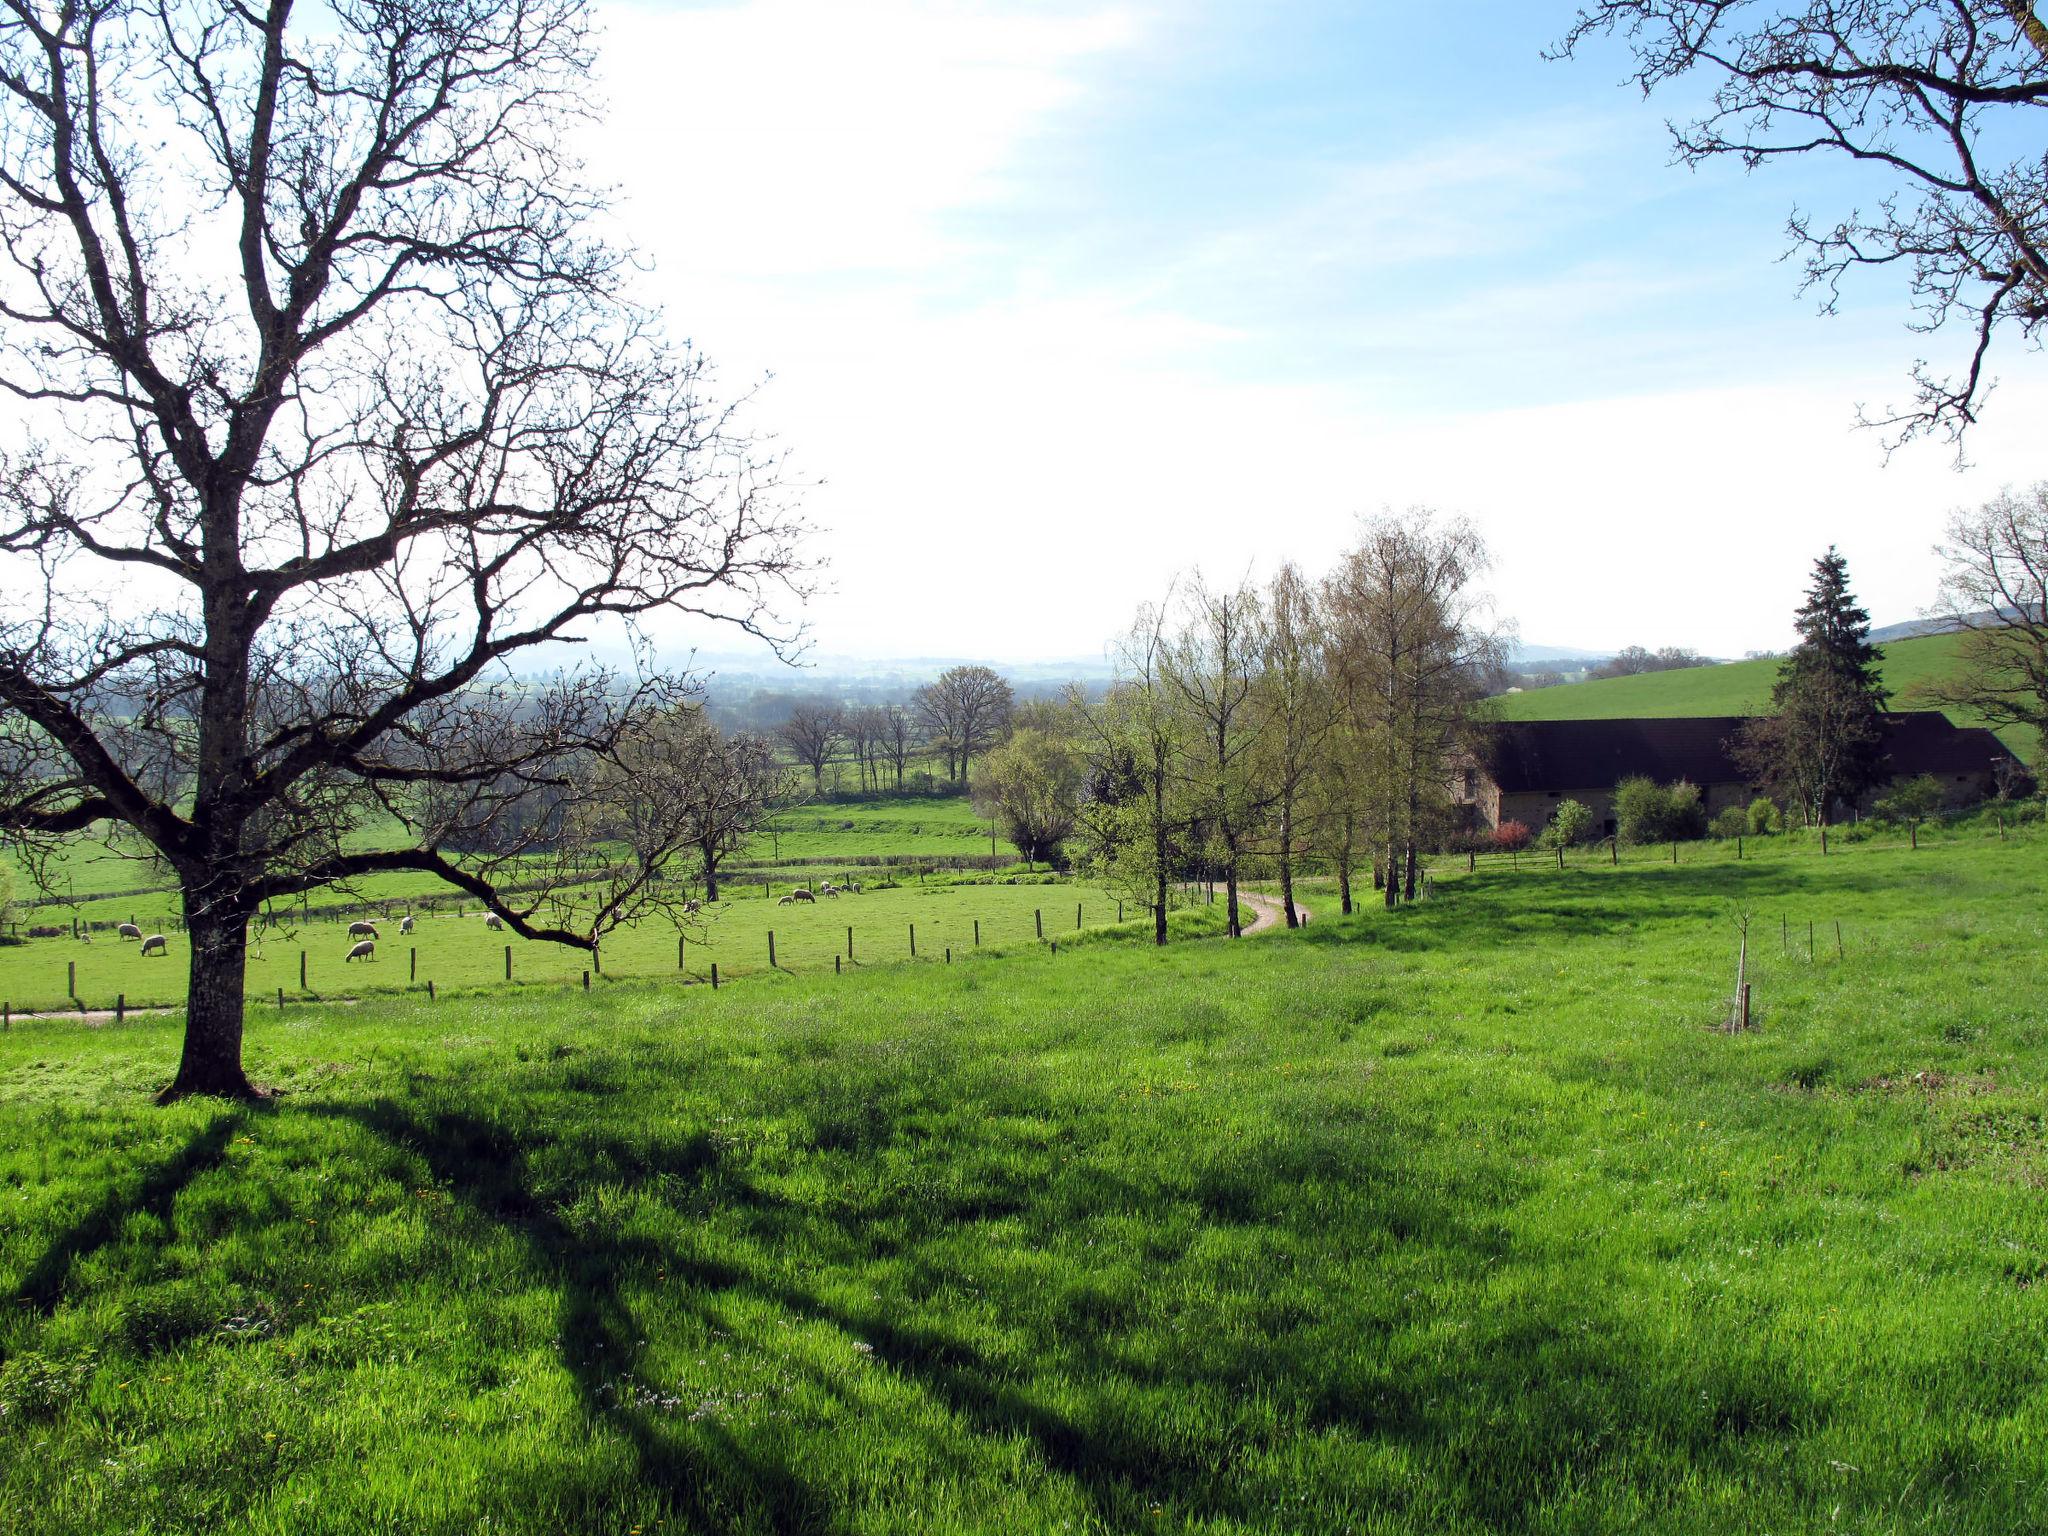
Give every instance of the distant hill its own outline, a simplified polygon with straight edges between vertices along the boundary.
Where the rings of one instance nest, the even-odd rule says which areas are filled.
[[[1505,719],[1594,719],[1669,716],[1735,715],[1759,712],[1766,708],[1779,663],[1772,658],[1569,684],[1506,695],[1491,701]],[[1949,670],[1958,637],[1952,633],[1897,640],[1885,645],[1884,678],[1894,694],[1894,707],[1915,707],[1905,692],[1916,682]],[[2002,731],[2002,740],[2030,761],[2038,745],[2031,732]],[[1951,711],[1958,725],[1984,725],[1984,720]]]

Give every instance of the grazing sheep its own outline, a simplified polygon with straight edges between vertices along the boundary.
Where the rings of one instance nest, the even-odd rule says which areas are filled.
[[[367,938],[355,944],[345,956],[345,962],[361,959],[367,961],[374,960],[375,942]]]
[[[366,920],[361,920],[350,923],[347,932],[350,938],[360,938],[365,937],[374,939],[380,936],[374,923]]]
[[[117,935],[124,940],[140,940],[143,936],[140,928],[136,924],[124,922],[117,926]]]
[[[148,936],[142,939],[141,944],[140,955],[147,956],[153,953],[167,956],[167,937],[160,933]]]
[[[694,899],[685,902],[683,909],[684,915],[700,915],[702,911],[702,902]]]
[[[863,888],[859,882],[849,881],[843,888],[847,893],[860,894]]]
[[[495,913],[490,913],[485,916],[485,926],[492,930],[502,930],[504,925],[501,917]]]
[[[415,919],[409,915],[400,919],[399,930],[402,935],[410,935],[414,930]]]
[[[785,895],[777,900],[776,904],[780,907],[787,907],[793,905],[795,900],[795,895]]]
[[[806,889],[799,888],[791,893],[791,899],[800,902],[810,903],[816,900],[814,893]]]

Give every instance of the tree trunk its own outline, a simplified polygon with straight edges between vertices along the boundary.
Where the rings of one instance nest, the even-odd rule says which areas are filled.
[[[241,1057],[244,1023],[247,933],[246,916],[228,909],[218,893],[187,886],[182,897],[190,944],[187,1014],[182,1055],[174,1082],[158,1097],[163,1104],[194,1095],[244,1099],[262,1097],[245,1075]]]
[[[718,901],[717,864],[716,858],[707,850],[703,853],[703,873],[705,888],[705,901],[710,902]]]
[[[1227,928],[1230,938],[1241,937],[1237,860],[1234,854],[1226,865],[1226,884]]]
[[[1383,879],[1384,905],[1390,910],[1397,905],[1399,898],[1400,845],[1397,839],[1390,836],[1385,849],[1382,872]]]
[[[1168,942],[1167,927],[1168,872],[1167,861],[1167,830],[1165,816],[1165,785],[1163,751],[1155,742],[1155,768],[1153,784],[1153,817],[1155,898],[1154,907],[1155,945],[1163,946]]]
[[[1291,851],[1292,845],[1292,812],[1290,804],[1283,802],[1280,826],[1279,851],[1279,874],[1281,887],[1283,911],[1287,928],[1292,929],[1299,927],[1293,892]]]
[[[1353,858],[1354,819],[1348,811],[1343,818],[1344,834],[1337,861],[1340,890],[1341,911],[1343,915],[1350,916],[1354,909],[1351,878]]]
[[[1405,859],[1404,898],[1409,901],[1416,900],[1418,885],[1418,858],[1416,844],[1411,841],[1405,847]]]

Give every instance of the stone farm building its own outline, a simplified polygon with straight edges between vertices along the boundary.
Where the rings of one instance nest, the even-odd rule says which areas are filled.
[[[1733,761],[1728,744],[1745,721],[1740,716],[1506,722],[1496,725],[1484,750],[1454,768],[1453,795],[1481,825],[1492,827],[1515,820],[1540,833],[1561,801],[1572,798],[1588,805],[1604,835],[1614,833],[1613,790],[1624,779],[1641,776],[1663,784],[1684,780],[1699,787],[1708,817],[1729,806],[1746,806],[1757,792]],[[1952,805],[1971,804],[1994,793],[1999,766],[2016,761],[1990,730],[1957,727],[1938,711],[1893,713],[1884,718],[1890,774],[1894,779],[1933,775],[1942,782]]]

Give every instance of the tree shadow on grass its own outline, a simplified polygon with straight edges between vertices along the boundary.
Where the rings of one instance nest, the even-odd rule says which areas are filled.
[[[192,1135],[184,1146],[126,1186],[112,1189],[47,1248],[16,1288],[15,1299],[47,1316],[56,1310],[73,1265],[116,1239],[129,1218],[144,1213],[168,1224],[177,1195],[196,1178],[220,1164],[233,1135],[245,1122],[247,1111],[237,1107],[216,1115]]]
[[[664,1272],[663,1305],[718,1325],[724,1306],[739,1299],[842,1332],[992,1448],[1028,1443],[1045,1469],[1081,1493],[1106,1527],[1140,1526],[1158,1508],[1192,1519],[1269,1526],[1277,1512],[1274,1461],[1335,1435],[1357,1445],[1396,1442],[1428,1478],[1325,1477],[1318,1518],[1384,1518],[1402,1509],[1424,1525],[1448,1518],[1516,1526],[1566,1487],[1599,1477],[1615,1423],[1654,1427],[1660,1410],[1639,1388],[1655,1376],[1647,1353],[1588,1295],[1475,1312],[1471,1351],[1386,1350],[1387,1340],[1431,1325],[1382,1295],[1396,1315],[1304,1317],[1297,1338],[1281,1308],[1253,1331],[1161,1352],[1151,1297],[1103,1303],[1090,1285],[1114,1274],[1080,1272],[1065,1303],[1051,1308],[963,1258],[960,1241],[983,1218],[953,1209],[869,1212],[870,1219],[780,1201],[718,1163],[715,1148],[661,1169],[666,1181],[748,1206],[762,1235],[795,1251],[928,1257],[952,1279],[988,1284],[1008,1330],[1028,1337],[1030,1367],[995,1361],[901,1292],[853,1308],[754,1268],[696,1258],[654,1239],[574,1232],[536,1191],[524,1138],[501,1120],[386,1101],[329,1110],[424,1158],[436,1179],[472,1212],[514,1234],[560,1294],[559,1352],[588,1420],[627,1437],[640,1479],[690,1528],[845,1529],[856,1517],[781,1453],[763,1454],[713,1421],[685,1426],[622,1391],[636,1344],[650,1332],[624,1294],[637,1278]],[[1331,1243],[1369,1242],[1396,1260],[1422,1252],[1427,1271],[1480,1277],[1514,1256],[1508,1228],[1418,1175],[1405,1138],[1307,1130],[1297,1142],[1234,1155],[1227,1167],[1130,1175],[1095,1165],[1043,1186],[1022,1175],[968,1205],[1057,1227],[1100,1217],[1140,1217],[1173,1205],[1193,1212],[1194,1230],[1335,1261]],[[1345,1180],[1356,1198],[1342,1235],[1290,1199],[1305,1183]],[[1247,1398],[1273,1404],[1279,1423],[1266,1445],[1235,1411]],[[1774,1422],[1795,1422],[1807,1405],[1768,1403],[1758,1411]],[[782,1363],[843,1399],[840,1383],[792,1359]],[[1684,1451],[1685,1428],[1667,1423],[1653,1430]],[[1174,1405],[1200,1402],[1212,1419],[1177,1412]],[[1199,1290],[1209,1282],[1194,1268],[1177,1280]],[[616,1148],[599,1160],[615,1167],[635,1159]],[[1522,1425],[1488,1441],[1488,1425]]]

